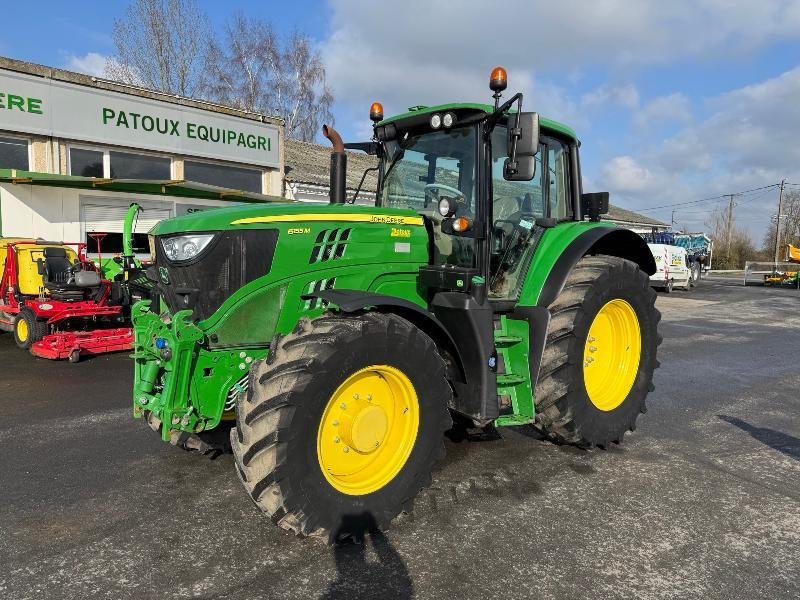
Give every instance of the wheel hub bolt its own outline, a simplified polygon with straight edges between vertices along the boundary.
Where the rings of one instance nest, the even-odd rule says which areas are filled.
[[[343,448],[343,452],[346,453],[350,452],[349,451],[349,447],[345,446]]]
[[[340,437],[336,436],[335,436],[333,441],[335,442],[333,443],[339,443],[340,441]]]
[[[595,352],[597,351],[597,347],[593,346],[590,346],[589,350],[591,351],[589,352]]]
[[[347,408],[345,403],[341,403],[340,406],[340,407],[342,410],[346,410],[346,408]]]
[[[339,425],[339,421],[335,419],[332,421],[332,425],[335,427]]]
[[[590,343],[595,341],[595,338],[591,336],[588,336],[588,340]]]
[[[357,393],[353,395],[353,399],[356,400],[360,399],[359,398],[359,393],[358,395]]]

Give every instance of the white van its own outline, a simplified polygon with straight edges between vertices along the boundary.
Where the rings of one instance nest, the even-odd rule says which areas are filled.
[[[675,287],[681,287],[689,292],[691,281],[691,272],[687,264],[687,252],[685,248],[671,245],[649,243],[648,245],[655,259],[656,271],[650,278],[650,286],[661,289],[668,293]]]

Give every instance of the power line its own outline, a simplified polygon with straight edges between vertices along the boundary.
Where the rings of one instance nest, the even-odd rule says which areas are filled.
[[[778,186],[780,184],[776,183],[731,194],[726,194],[694,200],[664,205],[660,206],[637,209],[638,212],[648,212],[682,206],[700,203],[710,201],[718,201],[727,199],[730,195],[739,196],[758,191],[770,189]]]

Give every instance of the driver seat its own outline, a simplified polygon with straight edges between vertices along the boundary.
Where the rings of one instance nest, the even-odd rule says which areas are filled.
[[[50,295],[55,299],[68,300],[81,300],[87,295],[87,291],[91,293],[96,291],[102,283],[98,272],[80,269],[80,263],[71,263],[67,256],[66,250],[62,247],[47,247],[43,249],[44,261],[38,260],[39,269],[43,276],[44,286],[50,291]]]

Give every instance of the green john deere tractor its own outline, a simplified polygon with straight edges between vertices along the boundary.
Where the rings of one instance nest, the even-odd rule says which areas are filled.
[[[238,475],[254,503],[280,526],[301,535],[340,536],[371,524],[386,525],[430,482],[433,464],[444,455],[443,435],[455,416],[477,427],[533,424],[557,442],[604,447],[622,440],[644,410],[657,362],[659,312],[647,277],[656,270],[652,256],[642,237],[599,220],[608,205],[608,193],[583,194],[576,134],[570,128],[521,109],[521,93],[500,104],[506,73],[498,67],[489,79],[495,103],[419,107],[386,119],[379,104],[372,105],[373,141],[349,146],[378,155],[379,183],[374,207],[348,205],[345,194],[346,147],[332,128],[331,201],[328,205],[281,202],[216,209],[162,221],[150,233],[156,261],[148,276],[157,282],[158,298],[134,305],[135,349],[134,413],[173,444],[203,451],[218,449],[220,432],[229,433]]]

